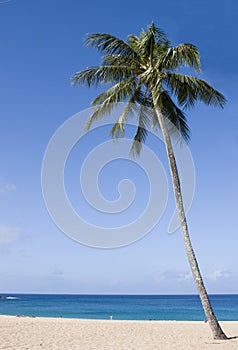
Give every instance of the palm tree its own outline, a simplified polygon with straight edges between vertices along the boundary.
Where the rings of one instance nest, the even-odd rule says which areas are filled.
[[[189,141],[189,131],[184,110],[194,105],[196,101],[201,101],[208,105],[213,105],[223,107],[226,101],[223,95],[206,82],[197,77],[200,72],[200,54],[194,45],[185,43],[172,47],[164,32],[155,26],[153,22],[148,27],[146,31],[142,30],[140,36],[129,35],[126,42],[109,34],[89,34],[86,39],[86,45],[94,47],[103,54],[101,65],[77,72],[72,79],[73,84],[85,84],[89,87],[106,84],[110,86],[106,91],[101,93],[92,103],[95,108],[86,125],[87,130],[94,121],[108,113],[120,102],[127,102],[125,108],[112,128],[111,133],[113,137],[123,136],[128,114],[136,109],[138,113],[138,124],[131,150],[139,155],[142,143],[146,139],[148,127],[160,126],[166,148],[174,190],[174,194],[186,252],[203,308],[215,339],[227,339],[218,322],[212,308],[199,268],[192,245],[190,240],[183,202],[178,171],[171,141],[171,128],[168,126],[172,124],[178,129],[185,140]],[[187,75],[179,73],[178,68],[188,66],[194,70],[196,76]]]

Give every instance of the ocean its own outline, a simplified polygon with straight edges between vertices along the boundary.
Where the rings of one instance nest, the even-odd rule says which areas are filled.
[[[1,294],[7,297],[4,299],[0,299],[0,315],[22,315],[27,316],[77,318],[86,319],[110,319],[111,314],[113,319],[122,320],[168,320],[201,321],[205,319],[204,313],[198,295],[68,295],[24,294]],[[211,295],[210,299],[218,320],[223,321],[238,321],[238,295]]]

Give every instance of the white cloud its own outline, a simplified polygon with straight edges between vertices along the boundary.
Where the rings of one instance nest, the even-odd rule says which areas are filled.
[[[188,281],[188,280],[192,279],[192,275],[190,272],[178,271],[173,271],[167,270],[167,271],[156,273],[155,277],[155,281],[158,282],[179,282]]]
[[[184,281],[192,279],[193,277],[191,272],[182,272],[178,274],[178,277],[179,281]]]
[[[11,243],[16,241],[20,238],[21,234],[21,232],[19,228],[10,227],[2,225],[0,225],[0,244],[6,244]]]
[[[229,277],[230,275],[229,271],[225,270],[223,270],[219,269],[221,270],[216,270],[211,273],[208,277],[210,280],[215,281]]]
[[[154,281],[157,283],[177,283],[189,281],[193,279],[192,273],[188,271],[174,271],[168,270],[166,271],[161,271],[154,273]],[[230,272],[224,269],[218,269],[216,270],[215,270],[211,273],[206,275],[206,279],[214,282],[216,281],[225,279],[231,276]]]
[[[16,191],[16,185],[7,183],[5,182],[0,182],[0,194],[5,194],[7,193]]]

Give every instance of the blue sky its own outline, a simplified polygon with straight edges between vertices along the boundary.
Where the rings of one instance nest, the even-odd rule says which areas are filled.
[[[41,164],[48,142],[58,127],[76,113],[88,108],[97,90],[70,86],[70,78],[77,71],[99,63],[100,56],[92,49],[83,47],[83,38],[89,32],[107,32],[125,39],[129,33],[137,34],[153,21],[166,32],[174,45],[183,42],[190,42],[199,47],[203,71],[202,76],[226,96],[228,102],[223,110],[198,105],[189,112],[189,124],[192,132],[190,146],[196,171],[196,189],[192,207],[188,215],[191,236],[209,293],[238,293],[237,244],[238,173],[237,154],[238,150],[237,85],[237,26],[238,6],[235,1],[196,1],[188,0],[165,2],[152,0],[146,8],[135,1],[120,1],[116,6],[110,1],[95,2],[30,0],[13,0],[5,3],[0,3],[0,61],[0,114],[1,118],[0,141],[0,265],[1,286],[0,292],[69,293],[192,293],[196,292],[190,273],[180,231],[170,236],[167,229],[174,207],[171,183],[167,207],[161,220],[151,233],[139,241],[123,248],[105,250],[87,247],[70,239],[55,226],[46,209],[41,190]],[[116,199],[119,177],[132,179],[138,189],[138,199],[133,208],[122,217],[122,221],[134,219],[148,198],[148,190],[142,191],[147,181],[143,173],[127,161],[117,161],[111,169],[105,169],[105,178],[98,178],[103,193],[108,200]],[[76,208],[82,205],[75,192],[78,188],[77,177],[82,157],[80,147],[73,150],[66,172],[66,187]],[[155,149],[168,174],[166,159],[162,145],[151,136],[146,145]],[[110,221],[113,216],[101,216],[97,213],[93,218],[96,224]],[[89,134],[88,143],[102,140],[102,130],[100,135]],[[86,205],[82,210],[88,219],[91,215]]]

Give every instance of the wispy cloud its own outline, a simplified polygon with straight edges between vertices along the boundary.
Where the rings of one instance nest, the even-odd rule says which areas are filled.
[[[0,225],[0,244],[7,244],[12,243],[20,239],[21,235],[21,231],[19,228],[11,227],[3,225]]]
[[[16,185],[0,181],[0,194],[5,194],[7,193],[16,191]]]
[[[192,275],[190,272],[178,271],[174,271],[168,270],[162,272],[156,273],[155,277],[155,281],[158,282],[178,282],[187,281],[191,279],[192,279]]]
[[[214,271],[208,276],[208,280],[209,279],[213,281],[217,281],[225,278],[230,277],[230,272],[226,270],[219,269]]]
[[[192,273],[190,272],[182,272],[178,273],[178,280],[181,281],[186,281],[192,279],[193,277],[192,278]]]

